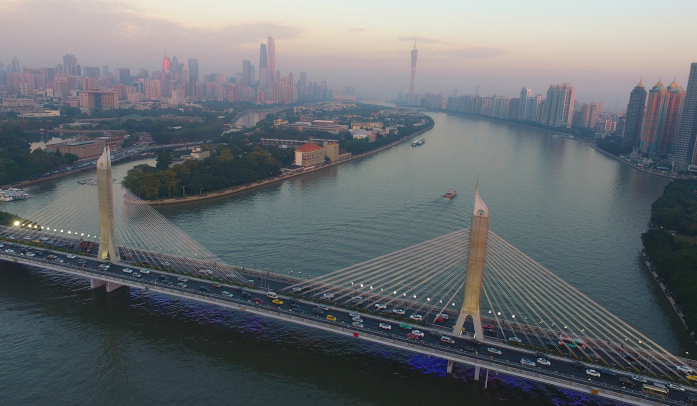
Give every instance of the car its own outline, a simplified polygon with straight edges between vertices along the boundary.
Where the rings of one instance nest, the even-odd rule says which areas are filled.
[[[240,293],[242,297],[251,297],[251,294],[250,293],[246,291],[243,291]]]
[[[416,330],[412,330],[412,333],[419,337],[424,337],[425,335],[422,331]]]
[[[441,318],[445,320],[448,320],[449,319],[449,315],[444,313],[440,313],[442,314],[438,314],[434,317],[439,318]]]
[[[600,372],[606,375],[615,376],[616,374],[616,373],[606,368],[604,368],[600,370]]]
[[[316,307],[322,310],[327,311],[329,310],[328,306],[324,305],[321,305],[321,304]]]
[[[374,305],[375,308],[381,310],[383,310],[387,308],[387,305],[385,304],[378,303]]]
[[[211,286],[215,288],[221,288],[222,285],[218,283],[212,283]]]
[[[551,366],[551,362],[545,358],[539,357],[541,358],[537,358],[536,363],[543,366]]]
[[[129,268],[124,268],[122,271],[127,274],[132,274],[133,272],[133,270]]]
[[[325,293],[322,295],[322,299],[326,300],[330,300],[334,298],[335,295],[332,293]]]
[[[351,324],[355,327],[360,328],[364,328],[364,326],[361,322],[355,321]]]
[[[278,299],[274,299],[273,301],[272,299],[272,303],[278,305],[283,305],[284,302],[283,301]]]
[[[349,312],[349,316],[353,318],[358,317],[360,317],[360,314],[356,312]]]
[[[550,348],[556,348],[557,346],[558,345],[552,342],[548,341],[546,343],[545,341],[545,346],[549,347]]]
[[[522,343],[522,340],[519,338],[515,336],[511,336],[513,337],[509,337],[509,341],[520,344]]]
[[[676,369],[684,373],[688,374],[692,374],[694,371],[691,367],[684,365],[676,365]]]
[[[498,355],[502,355],[502,352],[498,349],[492,347],[488,347],[490,348],[487,348],[487,352],[491,354]]]
[[[435,317],[434,323],[441,323],[445,321],[446,320],[441,317],[437,317],[436,319]]]
[[[648,382],[644,377],[637,375],[631,375],[631,379],[638,382],[644,383],[648,383]]]
[[[5,252],[8,253],[13,254],[16,252],[12,249],[6,249]]]
[[[667,391],[669,391],[667,386],[665,384],[658,382],[654,382],[656,381],[652,382],[652,385],[659,388],[663,389]]]
[[[536,366],[535,362],[532,361],[526,358],[522,358],[520,362],[522,366],[536,367],[534,366]]]
[[[151,273],[151,271],[146,269],[141,269],[140,272],[142,274],[146,274],[146,275]]]
[[[624,377],[620,377],[619,380],[622,384],[634,387],[636,384],[635,382],[628,378]]]
[[[357,297],[352,297],[350,300],[351,303],[355,303],[359,302],[363,300],[363,297],[361,296],[355,296]]]
[[[210,292],[210,289],[209,288],[205,286],[201,286],[199,289],[200,291],[205,292]]]
[[[681,392],[685,392],[685,388],[683,386],[673,383],[668,383],[668,388],[670,388],[672,390],[676,390]]]
[[[165,281],[163,280],[167,280],[168,278],[168,276],[164,275],[159,275],[159,279]]]
[[[264,302],[263,300],[258,298],[254,298],[253,301],[256,304],[263,304]]]
[[[402,323],[398,326],[401,328],[411,330],[412,328],[412,326],[408,324],[404,323]]]
[[[188,282],[188,279],[184,277],[178,277],[177,280],[181,282],[185,282],[184,283]]]
[[[393,308],[392,311],[392,313],[399,315],[403,315],[405,314],[405,310],[398,308]]]
[[[233,294],[227,291],[224,291],[220,294],[227,296],[231,298],[233,297]]]
[[[197,272],[203,275],[208,276],[209,276],[213,275],[213,271],[211,270],[206,269],[202,269]]]
[[[27,240],[32,240],[32,237],[30,236],[26,236],[22,239]]]
[[[182,288],[186,288],[187,286],[187,284],[186,283],[180,282],[181,283],[176,284]]]
[[[164,266],[170,266],[170,263],[165,261],[166,262],[162,262],[161,265]]]
[[[293,293],[294,292],[298,292],[302,291],[303,288],[301,287],[296,287],[292,288]]]
[[[594,369],[586,369],[586,375],[595,376],[593,377],[600,378],[600,374]]]
[[[686,378],[689,380],[693,381],[697,381],[697,375],[686,375]]]
[[[456,341],[452,338],[448,336],[441,336],[441,342],[443,342],[449,344],[454,344],[455,342]]]
[[[353,316],[352,321],[357,322],[358,322],[362,323],[363,321],[364,320],[360,317],[354,317]]]
[[[423,320],[423,316],[418,314],[412,314],[410,317],[410,319],[417,321],[421,321]]]
[[[312,311],[313,314],[322,315],[324,314],[324,311],[318,308],[313,308]]]
[[[40,237],[39,239],[42,241],[46,241],[50,239],[47,237]]]
[[[406,336],[409,339],[418,340],[419,337],[416,335],[410,332],[411,333],[407,333]]]
[[[69,259],[73,259],[77,258],[77,256],[73,254],[68,254],[65,256]]]
[[[327,315],[326,318],[329,322],[330,321],[336,322],[337,318],[335,316],[331,315]]]
[[[31,241],[33,242],[31,243],[38,244],[40,243],[40,241],[36,239]]]
[[[384,323],[379,323],[379,327],[386,330],[391,330],[392,326],[390,324]]]
[[[298,306],[292,306],[291,309],[291,311],[299,312],[300,313],[304,313],[303,309]]]
[[[137,272],[133,272],[135,273],[132,273],[132,276],[137,278],[141,278],[143,276],[139,273]]]
[[[584,363],[580,362],[581,361],[575,361],[572,366],[575,368],[583,369],[587,369]]]
[[[49,255],[48,254],[47,259],[52,260],[58,259],[57,258],[57,256],[55,255]]]
[[[289,304],[297,304],[299,303],[298,300],[291,298],[289,298],[288,301]]]
[[[27,252],[25,255],[29,257],[35,257],[35,254],[32,252]]]

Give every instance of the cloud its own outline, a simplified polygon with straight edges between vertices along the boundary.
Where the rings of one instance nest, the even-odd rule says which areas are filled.
[[[345,31],[350,33],[359,32],[364,32],[368,31],[364,28],[362,27],[350,27]]]

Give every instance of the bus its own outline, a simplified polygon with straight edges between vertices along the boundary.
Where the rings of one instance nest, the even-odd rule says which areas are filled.
[[[566,346],[572,348],[579,348],[583,349],[587,347],[587,341],[579,338],[572,338],[568,336],[563,334],[559,334],[559,341],[558,346]]]
[[[660,388],[652,385],[644,384],[643,384],[642,388],[642,392],[646,394],[647,394],[664,399],[668,398],[669,391],[666,389]]]

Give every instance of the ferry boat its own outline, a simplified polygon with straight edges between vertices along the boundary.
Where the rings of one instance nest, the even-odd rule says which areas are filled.
[[[444,198],[449,199],[453,199],[456,195],[456,191],[454,190],[448,190],[444,196]]]
[[[426,142],[425,141],[423,138],[419,138],[419,139],[412,142],[412,147],[414,147],[422,145]]]
[[[20,189],[16,188],[9,188],[4,190],[0,189],[0,201],[8,201],[21,200],[25,200],[32,197],[32,196],[24,192]]]

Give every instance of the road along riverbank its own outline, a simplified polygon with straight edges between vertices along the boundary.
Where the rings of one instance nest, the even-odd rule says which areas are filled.
[[[183,197],[152,200],[146,202],[151,205],[169,205],[209,199],[215,198],[241,192],[270,184],[324,169],[347,162],[363,158],[380,152],[393,147],[421,134],[433,129],[434,125],[430,125],[406,137],[377,149],[373,150],[336,162],[321,165],[303,172],[279,176],[250,184],[199,195],[194,195]]]

